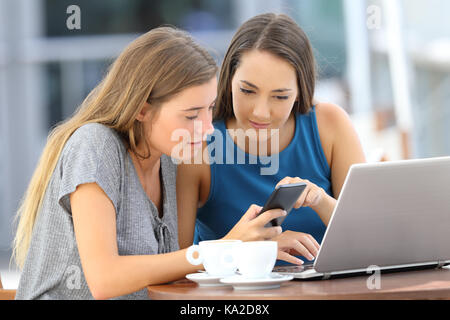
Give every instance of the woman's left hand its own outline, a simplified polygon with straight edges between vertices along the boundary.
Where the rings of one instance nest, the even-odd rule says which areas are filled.
[[[298,177],[286,177],[278,182],[277,186],[282,185],[296,183],[306,183],[306,187],[299,198],[296,202],[294,206],[295,210],[301,207],[313,207],[318,206],[324,197],[325,193],[324,190],[308,180],[301,179]]]
[[[277,241],[278,245],[278,250],[277,259],[285,261],[293,264],[302,265],[303,261],[295,256],[300,255],[311,261],[316,258],[320,247],[319,243],[309,234],[298,232],[290,231],[288,230],[270,240]]]

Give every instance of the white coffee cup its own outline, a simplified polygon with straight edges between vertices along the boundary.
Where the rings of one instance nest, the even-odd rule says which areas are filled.
[[[209,275],[216,276],[227,276],[234,275],[237,268],[232,255],[236,248],[242,241],[240,240],[210,240],[208,241],[202,241],[197,245],[193,245],[189,247],[186,253],[186,257],[189,263],[193,265],[199,265],[203,263],[204,268]],[[193,256],[196,251],[199,257],[195,258]]]
[[[236,265],[241,275],[245,278],[252,279],[268,277],[272,271],[275,265],[277,257],[278,245],[276,241],[249,241],[247,242],[243,242],[239,244],[233,254],[233,261],[230,262],[230,265]]]

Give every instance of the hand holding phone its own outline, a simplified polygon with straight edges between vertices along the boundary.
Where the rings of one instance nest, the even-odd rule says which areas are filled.
[[[280,209],[285,210],[288,215],[298,199],[307,186],[306,183],[293,183],[291,184],[279,185],[273,192],[262,209],[260,214],[266,211],[273,209]],[[285,216],[279,217],[270,221],[266,226],[267,227],[280,226],[283,222],[287,215]]]

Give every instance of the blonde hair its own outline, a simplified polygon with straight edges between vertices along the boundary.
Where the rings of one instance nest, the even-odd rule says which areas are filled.
[[[34,224],[41,208],[43,199],[50,180],[65,144],[72,134],[80,127],[89,123],[100,123],[117,131],[123,139],[127,148],[136,153],[136,147],[141,141],[146,144],[142,126],[136,117],[145,103],[149,103],[153,111],[157,112],[161,104],[176,94],[189,87],[206,83],[216,75],[218,69],[214,60],[206,50],[201,47],[185,32],[172,27],[161,27],[149,31],[132,42],[120,55],[111,66],[106,76],[89,94],[73,115],[73,116],[55,127],[50,133],[46,144],[17,212],[16,218],[18,222],[16,234],[13,243],[13,259],[22,270],[31,241]]]

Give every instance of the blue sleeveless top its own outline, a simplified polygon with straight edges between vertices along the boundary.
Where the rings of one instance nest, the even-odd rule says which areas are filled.
[[[205,205],[198,209],[195,230],[194,243],[205,240],[219,239],[227,234],[252,204],[263,206],[279,181],[287,176],[307,179],[323,189],[331,196],[331,171],[322,148],[318,131],[314,105],[308,114],[295,114],[295,131],[293,139],[285,149],[274,155],[263,157],[251,155],[237,146],[228,132],[224,121],[214,122],[215,131],[208,139],[208,146],[210,161],[211,178],[209,195]],[[311,234],[319,244],[321,243],[326,227],[316,212],[308,207],[301,207],[290,212],[282,224],[283,231],[290,230]]]

